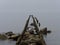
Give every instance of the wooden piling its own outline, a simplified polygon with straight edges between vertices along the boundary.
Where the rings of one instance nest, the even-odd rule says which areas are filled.
[[[21,36],[18,38],[16,45],[25,45],[26,44],[26,45],[34,45],[35,43],[36,45],[46,45],[44,38],[43,37],[42,33],[39,32],[39,29],[34,17],[33,17],[33,15],[30,15],[28,19],[26,22],[24,29]],[[29,31],[27,32],[26,32],[29,22],[31,16],[33,20],[34,26],[36,28],[36,32],[37,34],[30,34]],[[24,37],[24,36],[26,36]],[[25,37],[27,37],[25,38]],[[25,39],[24,38],[25,38]],[[27,38],[27,39],[26,39]],[[24,43],[24,44],[23,44]]]

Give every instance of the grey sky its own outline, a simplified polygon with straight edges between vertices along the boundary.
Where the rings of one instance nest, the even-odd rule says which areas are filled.
[[[12,30],[10,31],[18,32],[23,29],[25,22],[27,18],[30,14],[32,14],[37,17],[38,17],[39,21],[40,21],[42,26],[47,26],[49,29],[58,30],[60,29],[59,26],[60,28],[59,22],[60,24],[60,19],[59,21],[60,17],[60,0],[0,0],[0,29],[1,31],[0,32],[4,32],[8,31]]]

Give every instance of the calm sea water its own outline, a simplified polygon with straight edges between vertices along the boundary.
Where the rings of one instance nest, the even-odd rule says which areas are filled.
[[[46,34],[48,35],[43,37],[45,37],[46,44],[49,45],[60,45],[60,40],[59,36],[60,38],[59,34],[60,32],[58,31],[57,33],[57,30],[55,31],[53,31],[53,29],[51,34]],[[16,42],[14,41],[4,40],[6,41],[0,40],[0,45],[15,45]]]
[[[52,31],[52,33],[47,35],[45,38],[45,40],[47,44],[48,45],[60,45],[60,35],[59,37],[60,33],[59,35],[60,31],[56,30],[54,31]]]
[[[0,40],[0,45],[15,45],[16,42],[14,41],[5,40],[4,42],[4,40]]]

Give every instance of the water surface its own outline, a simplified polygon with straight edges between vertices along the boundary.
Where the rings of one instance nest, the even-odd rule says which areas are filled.
[[[16,42],[14,41],[4,40],[0,40],[0,45],[15,45]]]

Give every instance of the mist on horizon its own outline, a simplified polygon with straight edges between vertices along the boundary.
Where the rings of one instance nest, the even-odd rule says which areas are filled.
[[[60,21],[59,18],[60,20],[60,0],[0,0],[0,32],[6,32],[10,31],[17,32],[21,32],[23,29],[27,19],[29,15],[35,15],[33,16],[37,17],[41,24],[41,27],[49,27],[47,28],[53,30],[51,31],[55,30],[59,30],[60,28],[59,29],[60,25],[59,26]]]

